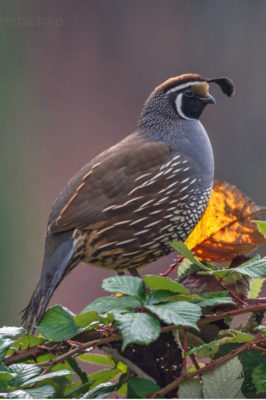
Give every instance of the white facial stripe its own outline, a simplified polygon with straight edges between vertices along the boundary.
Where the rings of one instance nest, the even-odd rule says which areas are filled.
[[[207,82],[201,81],[191,81],[193,82],[188,82],[181,85],[178,85],[168,90],[166,93],[167,94],[184,89],[191,86],[196,85],[204,84]]]
[[[182,111],[182,101],[183,93],[179,93],[181,94],[178,94],[175,101],[176,107],[176,108],[178,115],[184,119],[189,120],[193,119],[186,116],[185,115]]]

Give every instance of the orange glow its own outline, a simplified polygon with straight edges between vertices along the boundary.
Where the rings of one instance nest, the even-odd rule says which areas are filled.
[[[256,205],[252,200],[238,190],[235,186],[223,181],[215,181],[209,204],[203,216],[185,242],[188,248],[201,260],[221,263],[230,262],[235,256],[247,254],[259,246],[266,244],[266,240],[262,234],[258,231],[256,224],[252,221],[258,219],[258,214],[265,209]]]

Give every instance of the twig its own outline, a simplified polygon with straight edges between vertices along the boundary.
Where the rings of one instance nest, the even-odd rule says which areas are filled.
[[[245,313],[250,312],[254,312],[264,310],[266,310],[266,304],[256,304],[258,305],[245,306],[245,308],[238,309],[225,312],[216,314],[208,315],[200,319],[197,324],[200,326],[206,325],[208,323],[223,319],[227,317],[231,317]]]
[[[66,360],[67,358],[72,357],[80,353],[84,352],[87,348],[92,347],[99,346],[105,344],[110,343],[114,341],[118,341],[122,339],[122,338],[121,334],[115,334],[117,335],[110,336],[102,339],[98,339],[85,343],[79,344],[78,346],[64,354],[52,360],[37,364],[39,367],[43,368],[47,366],[48,366],[50,370],[53,366],[57,364]]]
[[[183,375],[173,381],[169,384],[164,387],[151,396],[151,398],[157,398],[161,396],[163,396],[167,393],[173,390],[178,386],[184,381],[194,377],[198,375],[200,375],[204,372],[212,370],[213,368],[234,357],[241,353],[250,347],[250,345],[254,345],[262,343],[266,341],[266,338],[262,338],[264,339],[259,339],[252,342],[246,343],[238,348],[232,351],[224,356],[217,359],[211,362],[207,365],[197,370],[185,375]]]

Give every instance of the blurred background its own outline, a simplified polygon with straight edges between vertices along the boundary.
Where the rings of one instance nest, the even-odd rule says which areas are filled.
[[[262,0],[235,0],[231,2],[216,0],[83,0],[10,1],[1,0],[0,7],[0,141],[0,180],[1,184],[0,207],[0,326],[19,323],[18,312],[27,304],[40,275],[47,218],[53,201],[70,177],[93,157],[134,130],[139,113],[146,98],[155,86],[170,77],[189,72],[197,72],[209,77],[228,75],[236,84],[237,94],[230,100],[213,85],[210,89],[218,104],[206,108],[202,120],[211,139],[215,153],[216,177],[233,183],[260,205],[266,205],[265,151],[266,99],[266,2]],[[61,304],[78,313],[96,297],[104,294],[101,288],[101,280],[113,273],[86,265],[80,265],[63,282],[57,290],[50,304]],[[148,268],[150,273],[165,272],[174,255],[162,259]]]

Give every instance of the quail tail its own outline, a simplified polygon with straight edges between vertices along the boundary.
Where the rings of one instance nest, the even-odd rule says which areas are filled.
[[[34,325],[38,324],[42,318],[50,300],[55,290],[68,271],[70,266],[72,270],[71,259],[75,248],[72,236],[62,241],[60,239],[58,247],[55,248],[53,253],[50,258],[45,254],[41,277],[39,282],[33,294],[27,307],[22,312],[22,320],[23,324],[27,330],[29,332],[34,329]],[[46,243],[46,248],[50,248],[47,242],[51,239],[47,236]]]

